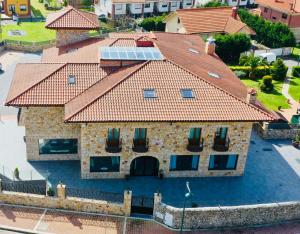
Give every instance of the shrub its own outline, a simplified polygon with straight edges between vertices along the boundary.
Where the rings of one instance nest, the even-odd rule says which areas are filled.
[[[139,26],[144,28],[145,30],[150,31],[165,31],[165,23],[162,21],[165,19],[165,15],[161,16],[160,16],[144,18],[142,22],[138,24]]]
[[[251,46],[251,42],[249,37],[245,34],[241,34],[237,33],[239,34],[226,35],[222,35],[220,34],[215,37],[216,48],[216,52],[221,59],[226,63],[238,63],[239,59],[241,53],[249,50]]]
[[[238,77],[242,78],[244,78],[259,79],[266,75],[269,75],[272,67],[264,66],[260,66],[256,67],[252,72],[252,70],[250,66],[230,66],[231,70],[233,71],[237,74]],[[237,72],[243,72],[245,75],[245,77],[240,77],[239,74],[240,73],[236,73]]]
[[[272,76],[268,75],[267,75],[263,77],[263,82],[260,87],[262,91],[267,92],[269,92],[273,90],[274,86],[272,83],[272,78],[273,80]]]
[[[300,77],[300,66],[294,66],[292,69],[292,76],[296,77]]]
[[[239,15],[242,21],[250,27],[256,32],[256,37],[255,35],[256,40],[265,45],[272,48],[289,47],[295,47],[296,43],[295,37],[293,33],[285,24],[279,23],[273,23],[270,21],[264,20],[263,18],[256,15],[253,15],[244,9],[239,9]]]
[[[282,59],[277,59],[274,63],[272,68],[271,70],[271,74],[274,80],[283,80],[287,77],[286,76],[288,70],[288,67],[286,66],[285,65]]]
[[[52,197],[56,194],[55,193],[52,187],[49,187],[47,191],[47,195],[51,197]]]
[[[223,2],[212,0],[214,1],[207,2],[207,3],[202,6],[205,7],[217,7],[228,6],[228,4],[226,3],[221,3]]]

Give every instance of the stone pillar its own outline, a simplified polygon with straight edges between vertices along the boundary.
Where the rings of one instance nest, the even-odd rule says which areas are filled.
[[[210,55],[214,55],[215,53],[215,47],[216,47],[214,38],[210,37],[207,39],[207,41],[205,46],[205,50],[206,54]]]
[[[124,193],[124,202],[123,207],[124,205],[124,211],[126,216],[130,216],[131,212],[131,207],[132,195],[132,191],[128,190],[125,190]]]
[[[155,217],[155,214],[157,210],[157,206],[161,203],[162,199],[162,197],[161,193],[154,193],[154,204],[153,213],[153,217]]]
[[[257,91],[253,88],[249,88],[251,89],[248,89],[247,94],[247,102],[250,104],[255,104],[256,102]]]
[[[59,183],[57,186],[57,197],[61,199],[65,199],[66,197],[66,186],[63,184]]]

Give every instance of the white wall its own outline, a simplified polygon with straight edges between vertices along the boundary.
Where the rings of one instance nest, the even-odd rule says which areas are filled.
[[[132,3],[134,4],[129,4],[130,13],[133,14],[141,14],[142,12],[143,4],[141,3]]]
[[[154,3],[153,2],[149,2],[149,3],[146,2],[144,5],[144,13],[152,13],[154,9]],[[151,6],[146,8],[146,5],[149,4]]]
[[[126,13],[126,4],[124,3],[117,3],[119,4],[114,4],[115,6],[115,15],[125,15]]]
[[[174,11],[180,8],[180,1],[173,1],[169,3],[170,5],[170,11]]]
[[[165,32],[180,33],[185,33],[185,29],[180,21],[178,24],[178,16],[176,15],[172,15],[174,16],[169,17],[166,23]]]
[[[193,6],[193,0],[183,0],[183,9],[192,8]]]
[[[154,3],[156,4],[156,8],[158,12],[168,12],[169,10],[169,3],[167,2],[156,2],[158,3]]]

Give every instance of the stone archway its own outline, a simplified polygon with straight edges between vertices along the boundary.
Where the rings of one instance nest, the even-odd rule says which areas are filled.
[[[130,167],[130,175],[133,176],[156,176],[158,175],[159,167],[159,161],[157,158],[150,156],[141,156],[132,160]]]

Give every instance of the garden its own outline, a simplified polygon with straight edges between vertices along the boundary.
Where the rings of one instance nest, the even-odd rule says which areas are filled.
[[[292,72],[292,78],[290,80],[290,84],[289,93],[293,98],[294,100],[299,101],[300,99],[300,66],[294,66]]]

